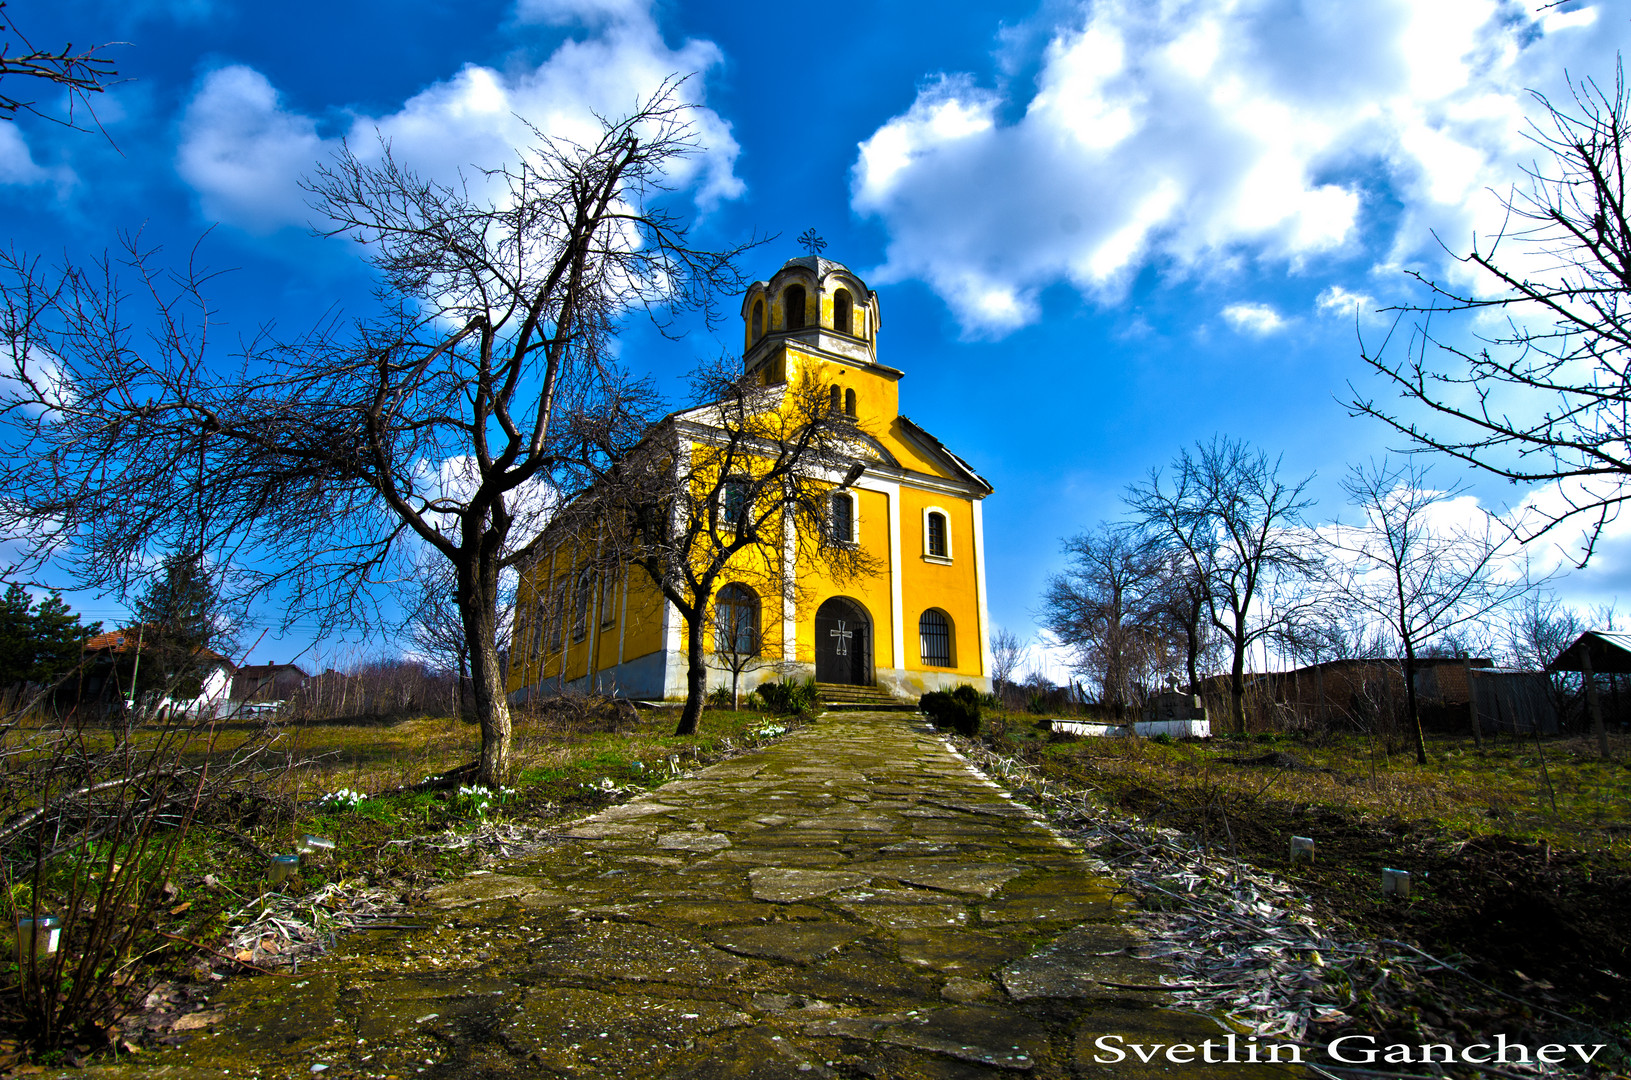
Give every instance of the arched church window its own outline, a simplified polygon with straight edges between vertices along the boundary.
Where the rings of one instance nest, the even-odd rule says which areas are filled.
[[[833,325],[835,330],[847,334],[852,334],[852,298],[847,290],[840,289],[835,292],[833,303]]]
[[[839,543],[854,543],[855,519],[853,496],[845,492],[835,492],[831,499],[831,511],[830,520],[832,540]]]
[[[721,508],[725,526],[733,530],[738,528],[747,511],[749,499],[748,484],[741,480],[731,479],[726,482],[723,488],[721,503]]]
[[[533,622],[530,649],[531,658],[534,663],[539,659],[546,635],[548,619],[548,604],[546,598],[540,596],[536,600],[533,611]]]
[[[830,388],[830,408],[832,413],[837,414],[841,407],[842,402],[841,393],[841,388],[836,385]]]
[[[573,641],[581,641],[586,635],[590,608],[594,590],[593,576],[587,571],[579,576],[576,590],[573,623]]]
[[[784,329],[789,330],[802,329],[805,324],[806,293],[801,285],[791,285],[783,290]]]
[[[751,327],[752,331],[752,338],[755,342],[762,336],[764,324],[764,305],[762,299],[755,302],[752,313]]]
[[[946,614],[936,609],[929,609],[920,617],[920,654],[923,665],[931,667],[953,667],[953,662],[951,621]]]
[[[934,557],[944,558],[948,555],[947,536],[947,523],[946,518],[943,514],[936,512],[930,512],[927,517],[927,536],[926,540],[927,554]]]
[[[846,389],[844,395],[844,410],[846,415],[852,418],[857,416],[857,403],[856,394],[853,389]]]
[[[600,600],[600,619],[603,627],[612,625],[615,621],[615,603],[618,581],[617,575],[609,573],[602,578],[602,590]]]
[[[558,650],[562,645],[569,601],[569,584],[563,580],[558,586],[551,616],[551,624],[550,647],[552,652]]]
[[[760,603],[758,597],[750,590],[740,584],[729,584],[720,590],[715,605],[715,652],[735,656],[751,656],[759,653],[759,629]]]

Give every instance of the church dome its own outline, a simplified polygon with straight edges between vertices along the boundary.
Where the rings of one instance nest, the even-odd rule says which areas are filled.
[[[752,354],[789,335],[849,352],[851,345],[865,350],[870,360],[880,320],[877,295],[843,263],[812,254],[787,259],[768,281],[754,282],[744,298],[742,312],[746,353]]]
[[[795,267],[809,271],[819,279],[836,271],[855,277],[848,267],[838,262],[814,255],[807,255],[786,260],[778,274],[778,278],[782,272]]]

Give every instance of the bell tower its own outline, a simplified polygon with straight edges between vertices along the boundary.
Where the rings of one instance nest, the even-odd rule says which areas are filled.
[[[892,419],[898,412],[898,381],[904,373],[877,362],[877,338],[881,323],[879,298],[859,277],[842,264],[813,254],[788,260],[768,281],[754,282],[743,299],[744,371],[770,386],[808,375],[830,385],[848,413],[859,418]]]

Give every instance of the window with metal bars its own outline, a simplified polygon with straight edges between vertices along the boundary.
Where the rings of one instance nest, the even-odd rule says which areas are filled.
[[[618,575],[609,573],[603,577],[600,604],[601,610],[600,615],[602,627],[611,626],[616,620],[616,609],[615,604],[618,582]]]
[[[929,609],[920,617],[920,656],[924,666],[953,667],[952,653],[951,620],[941,611]]]
[[[936,557],[947,558],[947,525],[945,516],[939,513],[930,513],[927,520],[928,530],[928,554]]]
[[[842,543],[850,543],[854,541],[854,504],[852,495],[842,492],[833,494],[831,501],[831,536],[834,541]]]
[[[757,596],[743,585],[731,584],[720,590],[715,605],[715,651],[724,655],[745,656],[757,655],[759,649],[759,623],[760,605]]]

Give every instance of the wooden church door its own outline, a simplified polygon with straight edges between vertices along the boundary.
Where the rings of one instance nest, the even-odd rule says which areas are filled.
[[[821,682],[868,686],[871,682],[870,623],[864,610],[844,599],[835,597],[824,602],[817,611],[815,621],[816,679]]]

